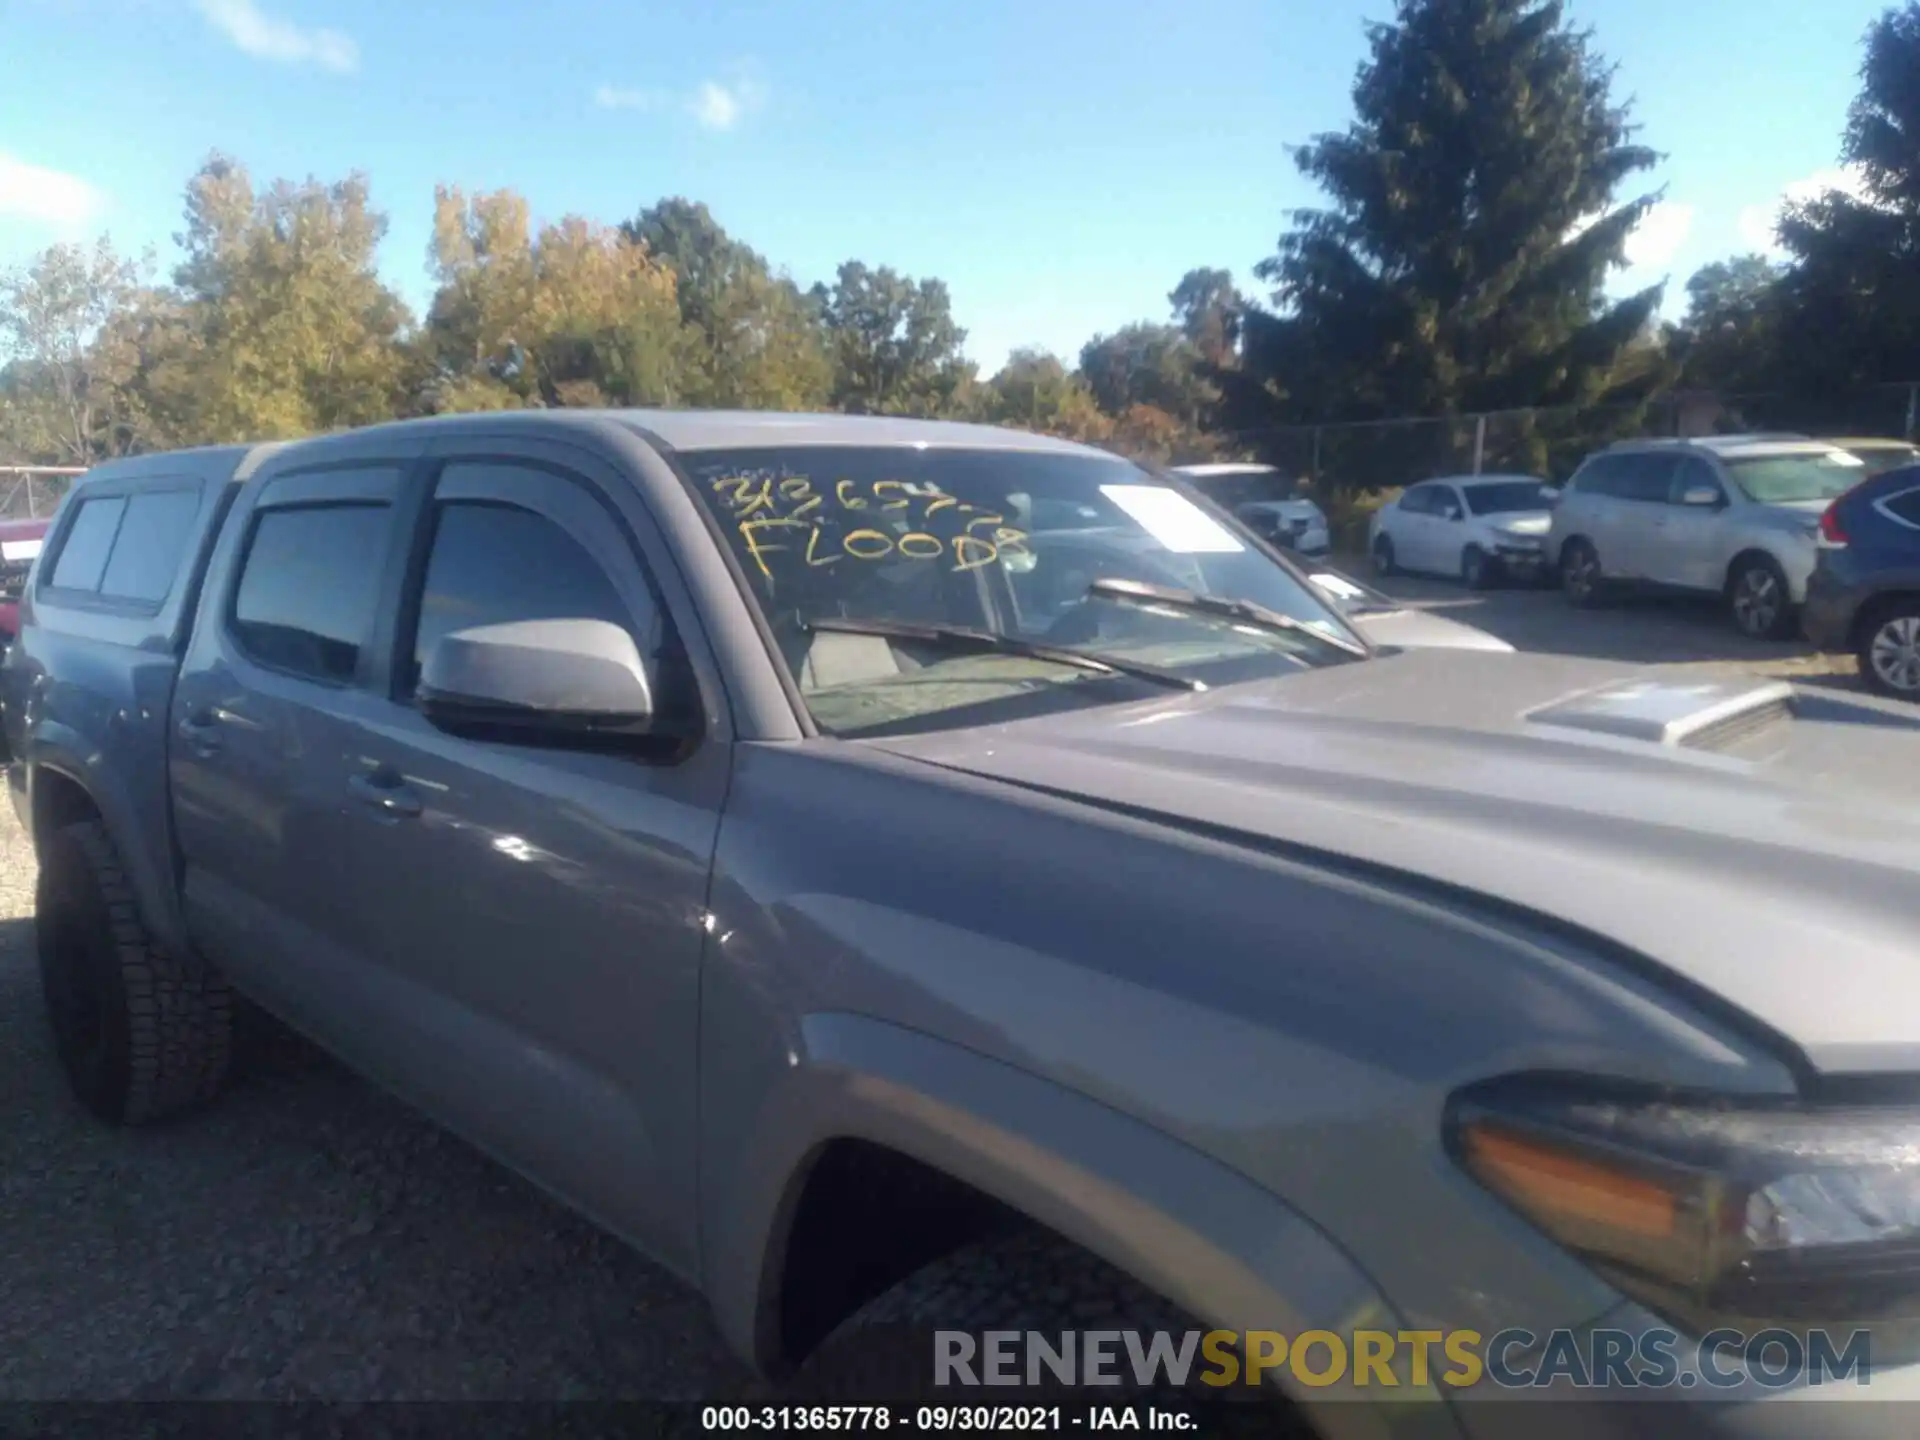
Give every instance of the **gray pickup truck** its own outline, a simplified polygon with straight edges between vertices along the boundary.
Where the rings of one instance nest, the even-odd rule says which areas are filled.
[[[2,673],[12,796],[40,856],[37,944],[56,1047],[80,1099],[106,1121],[147,1122],[214,1097],[244,1012],[276,1016],[682,1276],[708,1297],[723,1332],[773,1382],[868,1397],[931,1386],[957,1403],[1004,1394],[993,1367],[949,1365],[991,1332],[1231,1331],[1243,1352],[1328,1331],[1261,1375],[1261,1395],[1325,1435],[1530,1433],[1498,1399],[1546,1386],[1681,1398],[1663,1414],[1667,1434],[1773,1433],[1779,1396],[1803,1390],[1736,1345],[1688,1349],[1702,1335],[1903,1331],[1920,1300],[1920,729],[1910,710],[1765,682],[1652,679],[1620,666],[1553,656],[1408,649],[1379,655],[1279,559],[1225,515],[1113,455],[998,429],[882,419],[589,411],[408,422],[277,446],[162,453],[93,470],[64,504],[24,597],[20,637]],[[1485,1347],[1481,1378],[1411,1382],[1427,1404],[1359,1364],[1361,1330],[1402,1370],[1421,1335]],[[1920,1397],[1920,1367],[1875,1353],[1836,1398]],[[1603,1337],[1610,1362],[1584,1387],[1539,1360],[1550,1337]],[[1644,1407],[1594,1407],[1586,1434],[1647,1433]],[[1048,549],[1033,542],[1079,524],[1121,543]],[[1847,1405],[1857,1421],[1903,1433],[1910,1409]],[[1674,1338],[1664,1389],[1636,1365]]]

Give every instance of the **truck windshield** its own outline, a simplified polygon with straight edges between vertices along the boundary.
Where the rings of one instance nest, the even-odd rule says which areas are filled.
[[[1790,504],[1834,499],[1868,475],[1862,460],[1844,451],[1833,449],[1728,457],[1724,459],[1731,476],[1750,499],[1759,504]]]
[[[1357,638],[1322,597],[1249,541],[1233,522],[1123,459],[1041,452],[887,446],[682,452],[696,492],[718,522],[817,722],[829,734],[877,733],[982,723],[1069,705],[1130,700],[1163,691],[1136,675],[1051,662],[1006,649],[916,642],[911,633],[861,634],[815,622],[839,620],[969,630],[1165,671],[1210,686],[1344,662],[1342,650],[1313,637],[1177,607],[1111,603],[1092,590],[1095,580],[1116,579],[1252,603],[1351,643]]]

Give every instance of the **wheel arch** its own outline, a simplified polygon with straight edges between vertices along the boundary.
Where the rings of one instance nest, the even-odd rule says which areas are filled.
[[[101,746],[86,747],[84,738],[58,725],[44,723],[32,734],[24,761],[27,812],[36,849],[47,835],[67,824],[96,818],[107,830],[132,890],[141,919],[162,945],[179,951],[186,943],[176,894],[170,848],[157,855],[146,839],[147,828],[141,824],[139,806],[114,769],[86,757],[104,754]]]
[[[963,1220],[934,1238],[954,1248],[970,1237],[967,1219],[994,1215],[1043,1227],[1121,1269],[1206,1324],[1233,1330],[1339,1328],[1358,1313],[1394,1317],[1394,1310],[1352,1258],[1311,1221],[1246,1177],[1143,1123],[1024,1071],[921,1033],[852,1014],[814,1016],[803,1022],[806,1055],[739,1148],[744,1172],[709,1203],[717,1222],[703,1237],[707,1289],[724,1333],[763,1370],[778,1376],[804,1357],[792,1343],[789,1285],[820,1282],[813,1214],[843,1178],[849,1155],[869,1157],[938,1195],[946,1220]],[[895,1251],[919,1262],[897,1275],[880,1266],[839,1289],[839,1308],[850,1309],[945,1251],[932,1242]],[[801,1334],[817,1338],[839,1317],[815,1313]]]
[[[1773,567],[1784,581],[1788,579],[1786,567],[1779,556],[1762,544],[1748,543],[1740,548],[1729,560],[1724,571],[1721,589],[1723,595],[1731,593],[1732,586],[1744,567],[1754,563],[1764,563]]]
[[[1856,650],[1864,643],[1872,629],[1878,626],[1888,614],[1903,604],[1920,607],[1920,587],[1902,587],[1876,593],[1857,608],[1848,634],[1848,648]]]

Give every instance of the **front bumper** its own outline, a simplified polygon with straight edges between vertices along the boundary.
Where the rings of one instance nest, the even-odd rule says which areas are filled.
[[[1497,544],[1493,555],[1502,572],[1517,578],[1535,578],[1546,571],[1546,552],[1544,546],[1529,546]]]

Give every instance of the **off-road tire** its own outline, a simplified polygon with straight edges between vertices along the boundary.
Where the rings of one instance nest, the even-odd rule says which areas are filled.
[[[36,893],[36,941],[43,988],[57,1055],[75,1094],[94,1115],[114,1125],[140,1125],[190,1108],[215,1098],[227,1079],[232,1053],[233,997],[224,979],[195,957],[177,957],[163,950],[147,931],[116,849],[103,825],[93,820],[60,828],[42,841]]]

